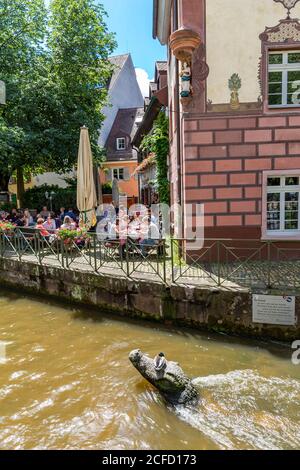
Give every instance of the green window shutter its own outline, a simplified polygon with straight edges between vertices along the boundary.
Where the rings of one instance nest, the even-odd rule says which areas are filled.
[[[112,169],[108,169],[107,173],[106,174],[106,182],[111,182],[112,180],[113,172],[112,174]]]

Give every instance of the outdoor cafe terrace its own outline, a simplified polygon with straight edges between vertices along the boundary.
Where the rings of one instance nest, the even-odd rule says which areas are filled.
[[[142,250],[139,242],[129,238],[122,242],[123,247],[120,251],[120,240],[103,240],[95,233],[87,233],[83,244],[74,239],[64,240],[57,237],[50,241],[49,237],[43,237],[39,230],[28,228],[15,228],[10,231],[0,231],[0,258],[5,258],[43,265],[59,267],[63,269],[92,273],[98,276],[116,276],[125,277],[135,280],[153,280],[168,285],[179,284],[184,286],[236,290],[250,289],[259,292],[272,290],[284,293],[300,293],[300,252],[299,243],[291,241],[289,242],[250,240],[209,239],[204,241],[203,248],[193,251],[186,249],[188,241],[183,239],[162,239]]]

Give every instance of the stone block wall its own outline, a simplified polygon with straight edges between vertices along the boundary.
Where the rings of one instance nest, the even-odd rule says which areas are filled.
[[[16,261],[11,259],[0,259],[0,284],[1,288],[8,286],[21,294],[22,291],[59,299],[65,304],[73,303],[85,306],[91,306],[98,310],[100,314],[104,312],[123,316],[175,325],[256,338],[271,338],[290,342],[300,338],[300,296],[296,301],[297,325],[293,327],[275,326],[252,323],[252,295],[247,289],[241,290],[218,289],[214,288],[200,288],[177,285],[168,286],[151,281],[137,280],[115,276],[102,276],[81,271],[74,271],[52,266],[40,265],[33,263]],[[1,311],[1,315],[5,315],[5,311]]]

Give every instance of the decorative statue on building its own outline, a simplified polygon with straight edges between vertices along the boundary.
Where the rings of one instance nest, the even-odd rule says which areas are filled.
[[[230,78],[228,82],[228,85],[231,92],[231,98],[230,103],[231,109],[236,110],[240,108],[239,95],[239,91],[242,85],[242,83],[241,79],[238,74],[234,73]]]
[[[288,20],[290,17],[291,10],[294,8],[299,1],[300,0],[273,0],[276,2],[282,3],[284,7],[288,10],[287,15]]]
[[[191,96],[192,95],[191,76],[191,67],[189,63],[185,62],[182,63],[182,68],[180,76],[181,76],[181,97],[183,98],[187,98]]]

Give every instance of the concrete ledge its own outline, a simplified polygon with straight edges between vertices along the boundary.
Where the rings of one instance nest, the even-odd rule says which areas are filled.
[[[41,294],[58,298],[84,305],[91,305],[100,309],[124,316],[147,319],[154,321],[222,332],[230,334],[259,338],[266,338],[287,341],[292,341],[300,338],[300,297],[296,298],[297,326],[293,327],[252,324],[252,296],[246,289],[237,292],[214,288],[208,289],[174,285],[170,287],[151,281],[136,281],[115,276],[104,276],[76,271],[66,270],[62,268],[7,259],[0,259],[0,285],[18,288],[31,293]]]

